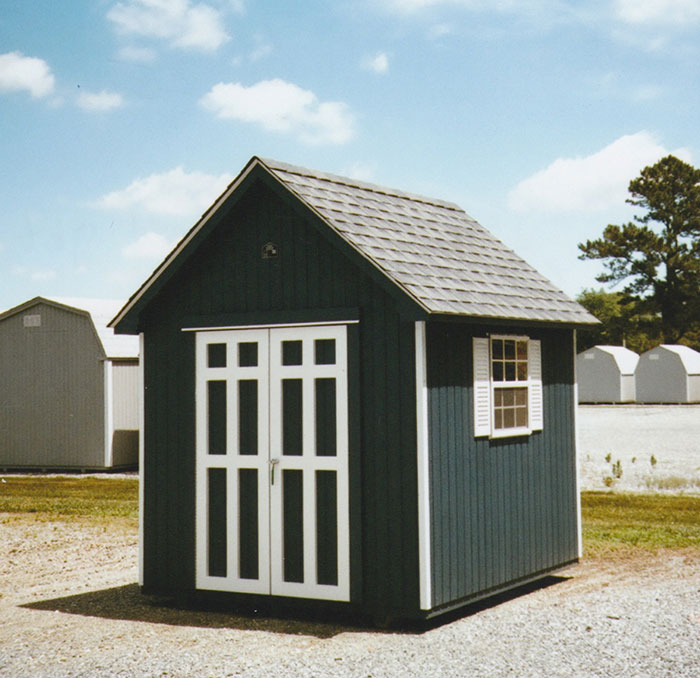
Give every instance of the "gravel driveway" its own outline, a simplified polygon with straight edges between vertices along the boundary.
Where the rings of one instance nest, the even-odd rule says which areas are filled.
[[[61,523],[31,523],[0,514],[0,532],[4,555],[0,565],[0,673],[3,678],[113,677],[306,676],[398,677],[479,676],[665,676],[700,676],[700,554],[696,551],[609,563],[587,562],[527,593],[503,598],[423,632],[389,632],[324,624],[273,620],[174,609],[139,594],[136,584],[136,546],[134,534]]]

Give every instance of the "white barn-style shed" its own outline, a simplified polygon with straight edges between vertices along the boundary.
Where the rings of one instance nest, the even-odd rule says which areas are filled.
[[[138,461],[138,377],[138,338],[116,335],[106,324],[120,306],[119,301],[88,299],[50,299],[36,297],[0,314],[0,469],[27,469],[106,470],[137,467]]]
[[[635,392],[635,371],[639,358],[638,354],[622,346],[597,345],[577,354],[578,402],[583,403],[594,403],[598,402],[615,403],[634,402],[636,397]]]
[[[637,401],[651,403],[685,403],[700,402],[700,352],[683,345],[660,345],[641,355],[635,372]]]

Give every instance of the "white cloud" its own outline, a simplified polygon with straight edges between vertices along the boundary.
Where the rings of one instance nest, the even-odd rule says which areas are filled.
[[[91,112],[107,112],[121,107],[125,104],[121,94],[103,90],[96,93],[84,91],[79,94],[76,102],[78,106],[84,110]]]
[[[219,11],[204,3],[194,4],[189,0],[125,0],[114,5],[107,13],[107,18],[115,24],[119,32],[129,35],[136,35],[166,40],[174,47],[198,49],[205,51],[213,51],[230,39],[224,27],[222,17]]]
[[[153,259],[158,260],[162,259],[169,253],[174,244],[160,234],[152,232],[148,232],[129,244],[122,248],[122,253],[125,257],[134,259]]]
[[[362,63],[363,68],[370,70],[378,74],[383,74],[388,71],[389,65],[388,55],[383,52],[378,52],[377,54],[365,58]]]
[[[314,93],[279,79],[273,79],[259,82],[249,87],[236,83],[219,83],[201,98],[200,104],[220,118],[236,120],[258,124],[268,131],[293,134],[304,142],[312,144],[343,144],[354,136],[354,118],[347,105],[341,102],[320,102]]]
[[[622,206],[628,196],[628,184],[646,166],[655,162],[670,153],[647,132],[642,131],[635,134],[623,136],[596,153],[585,157],[569,158],[558,158],[547,167],[521,182],[509,193],[508,200],[510,208],[519,211],[561,212],[566,211],[596,211]],[[680,158],[689,160],[691,154],[683,148],[672,152]]]
[[[254,36],[255,46],[249,56],[249,60],[254,63],[270,55],[273,51],[272,45],[259,35]]]
[[[654,27],[660,24],[683,26],[692,23],[700,21],[700,0],[615,0],[615,10],[618,17],[623,21],[630,24],[647,25]]]
[[[374,180],[375,173],[373,167],[363,163],[357,162],[342,172],[343,175],[359,181],[370,182]]]
[[[232,177],[226,174],[217,176],[199,172],[186,173],[181,166],[169,171],[136,179],[124,189],[111,192],[98,199],[94,206],[107,209],[124,209],[134,207],[140,208],[150,213],[166,215],[191,216],[202,212],[209,206],[231,181]]]
[[[156,52],[152,49],[143,47],[129,46],[125,46],[119,50],[118,55],[121,60],[130,62],[141,63],[145,63],[152,62],[156,56]]]
[[[557,4],[554,0],[384,0],[385,4],[389,9],[402,13],[412,13],[433,7],[446,6],[460,7],[469,10],[482,10],[502,12],[524,13],[550,5]]]
[[[21,52],[15,51],[0,55],[0,91],[19,91],[26,90],[35,98],[45,97],[53,92],[55,85],[55,79],[48,64],[40,58],[24,56]]]
[[[55,278],[56,272],[50,269],[29,269],[23,266],[15,266],[12,270],[14,274],[35,281],[46,281]]]

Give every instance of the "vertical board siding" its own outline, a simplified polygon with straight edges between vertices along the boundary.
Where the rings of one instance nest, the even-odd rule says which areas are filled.
[[[491,440],[474,436],[471,349],[473,336],[485,337],[492,328],[428,323],[428,368],[430,443],[431,534],[433,606],[439,607],[518,580],[534,573],[572,561],[577,557],[576,500],[576,477],[572,413],[573,401],[572,330],[514,330],[513,334],[525,334],[542,342],[542,371],[544,406],[544,430],[527,436]]]
[[[62,309],[47,304],[39,303],[0,322],[0,467],[20,467],[103,468],[105,463],[104,356],[89,316]],[[41,326],[23,327],[24,315],[41,315]]]
[[[359,308],[360,322],[349,343],[356,351],[348,356],[352,392],[350,397],[351,557],[352,600],[377,616],[418,611],[418,586],[415,392],[413,318],[402,318],[393,299],[308,220],[312,218],[264,184],[257,181],[228,213],[220,209],[221,221],[190,260],[173,277],[142,313],[139,323],[146,336],[146,457],[144,585],[153,590],[194,589],[194,333],[181,331],[186,319],[199,315],[351,308]],[[269,241],[277,244],[279,255],[271,259],[261,259],[262,246]]]

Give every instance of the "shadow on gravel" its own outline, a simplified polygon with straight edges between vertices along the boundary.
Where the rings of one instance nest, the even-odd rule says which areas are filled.
[[[422,633],[473,615],[516,598],[567,580],[568,576],[547,576],[539,580],[481,600],[426,621],[386,620],[374,620],[374,624],[366,619],[353,619],[335,623],[331,620],[278,618],[254,613],[238,614],[217,610],[195,609],[168,598],[142,594],[137,583],[112,588],[26,604],[20,607],[27,609],[64,613],[108,619],[163,624],[174,626],[261,631],[280,634],[313,636],[322,639],[330,638],[342,633],[370,632],[380,634]]]

